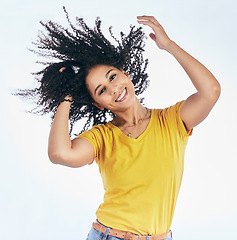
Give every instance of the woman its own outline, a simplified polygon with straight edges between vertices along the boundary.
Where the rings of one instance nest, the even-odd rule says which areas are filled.
[[[39,49],[46,49],[46,53],[39,52],[44,56],[52,56],[62,60],[58,63],[51,63],[37,75],[44,75],[39,79],[40,87],[35,89],[22,91],[20,95],[27,96],[38,95],[38,105],[42,107],[41,112],[46,113],[51,111],[55,113],[49,137],[48,153],[50,160],[54,163],[72,167],[79,167],[89,164],[96,160],[102,177],[105,191],[104,201],[97,210],[97,219],[88,235],[87,240],[108,239],[113,240],[126,239],[148,239],[152,240],[165,239],[172,239],[172,234],[170,228],[177,198],[182,178],[184,153],[188,138],[192,134],[192,129],[205,119],[219,98],[220,92],[220,85],[212,74],[200,63],[171,40],[157,20],[151,16],[138,16],[138,23],[149,27],[154,31],[149,35],[155,42],[157,46],[173,55],[189,76],[197,91],[185,100],[165,109],[149,109],[143,106],[136,96],[144,91],[148,83],[145,71],[147,64],[147,60],[143,60],[142,53],[144,46],[143,40],[144,36],[140,28],[136,29],[132,26],[128,37],[121,32],[121,41],[117,40],[109,29],[112,37],[119,44],[115,48],[104,36],[101,32],[100,26],[101,22],[97,18],[95,30],[90,29],[82,19],[78,19],[79,25],[82,29],[77,29],[70,23],[73,33],[52,22],[41,23],[48,30],[48,35],[44,34],[37,44]],[[68,123],[68,118],[71,122],[71,130],[74,122],[84,117],[88,118],[81,134],[71,141]],[[108,115],[112,116],[112,121],[107,121]],[[90,123],[95,126],[88,131]]]

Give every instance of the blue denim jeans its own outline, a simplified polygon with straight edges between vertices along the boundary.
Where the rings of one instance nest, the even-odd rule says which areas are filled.
[[[110,229],[111,228],[107,228],[107,229],[106,233],[103,233],[97,230],[92,227],[88,235],[86,240],[124,240],[124,238],[113,237],[113,236],[108,235],[108,233]],[[172,240],[172,235],[171,233],[171,237],[166,239],[163,240]],[[149,240],[149,236],[146,236],[146,240]],[[139,237],[138,239],[140,239]]]

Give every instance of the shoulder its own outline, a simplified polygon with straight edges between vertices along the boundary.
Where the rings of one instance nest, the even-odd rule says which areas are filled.
[[[101,138],[106,136],[110,130],[109,123],[105,123],[107,124],[101,124],[93,126],[92,128],[88,130],[83,132],[79,135],[76,137],[86,137],[84,138],[90,137],[97,138]]]
[[[154,109],[157,119],[160,123],[159,125],[167,129],[167,128],[173,131],[174,132],[180,132],[178,133],[182,136],[190,136],[192,133],[192,131],[187,131],[185,126],[181,118],[180,113],[181,108],[184,102],[184,100],[182,100],[168,107],[161,109]]]
[[[184,102],[184,100],[180,101],[175,104],[165,108],[157,109],[153,109],[154,113],[159,117],[172,117],[170,118],[177,117],[179,114],[180,116],[180,110]]]

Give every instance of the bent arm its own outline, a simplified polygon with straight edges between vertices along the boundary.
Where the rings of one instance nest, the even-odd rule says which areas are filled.
[[[191,80],[197,91],[198,92],[188,97],[182,106],[180,112],[181,118],[185,124],[187,130],[190,130],[204,120],[208,115],[218,99],[221,91],[220,85],[218,82],[209,70],[194,58],[177,45],[176,43],[169,38],[163,28],[156,19],[152,16],[138,16],[138,23],[151,27],[154,33],[150,33],[150,36],[155,42],[160,49],[164,49],[172,54],[183,68]]]
[[[180,112],[181,118],[186,126],[187,130],[190,130],[201,122],[206,118],[217,101],[219,97],[221,89],[219,83],[210,71],[198,61],[178,46],[175,42],[171,41],[167,47],[168,51],[172,54],[183,68],[191,80],[193,84],[197,91],[198,92],[188,97],[182,106]]]
[[[48,155],[51,161],[56,164],[59,164],[71,167],[80,167],[85,165],[93,161],[94,157],[94,149],[92,145],[88,140],[81,138],[77,138],[73,140],[70,139],[68,121],[71,102],[62,102],[58,107],[58,108],[53,121],[49,136],[48,147]]]

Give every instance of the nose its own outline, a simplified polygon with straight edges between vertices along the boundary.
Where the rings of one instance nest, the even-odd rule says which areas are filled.
[[[109,90],[111,95],[117,94],[116,93],[118,90],[118,85],[115,83],[110,83],[109,86]]]

